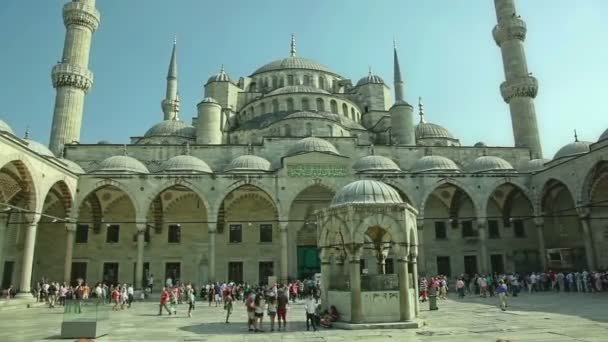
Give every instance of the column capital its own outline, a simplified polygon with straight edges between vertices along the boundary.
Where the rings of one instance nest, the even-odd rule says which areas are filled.
[[[417,228],[418,230],[422,230],[424,226],[424,217],[418,217],[416,220]]]
[[[141,223],[136,223],[137,232],[138,234],[146,231],[148,226],[147,222],[139,222]]]
[[[65,228],[67,232],[75,232],[77,227],[76,223],[72,223],[70,222],[65,224]]]
[[[535,225],[538,226],[543,226],[544,224],[544,218],[541,216],[535,216],[533,220]]]
[[[582,220],[588,219],[591,213],[591,211],[589,207],[583,206],[581,206],[576,208],[577,214],[579,215],[580,219],[584,219]]]
[[[476,219],[477,228],[480,229],[482,229],[486,227],[487,223],[487,218],[484,217],[480,217]]]
[[[217,231],[217,222],[209,222],[207,223],[208,229],[208,233],[211,234],[215,234]]]
[[[351,263],[355,262],[359,262],[360,259],[363,251],[363,244],[356,243],[352,243],[349,245],[347,245],[345,249],[348,255],[349,262]]]
[[[24,219],[27,221],[27,225],[33,226],[37,225],[40,219],[41,219],[41,215],[36,213],[27,213],[24,215]]]
[[[287,231],[287,227],[289,223],[287,220],[279,220],[278,223],[278,227],[281,232],[286,231]]]
[[[332,249],[327,247],[322,247],[319,252],[319,257],[322,264],[328,264],[330,263],[330,259],[333,253]]]

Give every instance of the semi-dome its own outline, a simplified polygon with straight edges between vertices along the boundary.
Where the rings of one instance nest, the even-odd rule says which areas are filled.
[[[251,76],[261,73],[289,69],[300,69],[318,71],[335,74],[325,66],[317,62],[310,59],[294,56],[284,58],[280,59],[271,62],[257,69]]]
[[[70,160],[61,158],[60,157],[59,161],[64,164],[66,165],[66,166],[72,173],[77,174],[82,174],[86,173],[82,167],[76,163]]]
[[[507,161],[499,157],[493,156],[481,156],[477,158],[468,166],[467,171],[474,173],[499,172],[513,172],[515,171],[512,165]]]
[[[608,129],[606,129],[601,135],[599,139],[598,140],[598,141],[602,141],[608,139]]]
[[[544,169],[544,164],[550,161],[549,159],[533,159],[528,161],[518,170],[521,172],[529,173],[530,172],[536,172],[541,170]]]
[[[449,158],[437,155],[429,155],[421,158],[416,161],[411,171],[415,173],[430,172],[460,172],[460,169],[456,163]]]
[[[268,93],[267,96],[278,95],[282,94],[303,93],[315,93],[330,94],[330,93],[322,89],[311,86],[299,85],[292,86],[288,86],[276,89]]]
[[[339,155],[338,150],[329,142],[323,139],[315,137],[308,137],[300,140],[295,143],[289,151],[288,155],[292,155],[311,152],[318,152]]]
[[[443,138],[454,139],[454,136],[445,128],[439,125],[423,121],[416,126],[415,135],[416,139],[439,138]]]
[[[93,170],[92,173],[136,173],[145,174],[149,172],[145,165],[138,160],[134,158],[130,157],[126,155],[119,155],[115,156],[112,156],[103,160],[98,167]]]
[[[592,144],[589,142],[577,140],[564,146],[558,150],[553,159],[555,160],[561,158],[570,157],[586,153],[590,151],[589,145]]]
[[[196,136],[196,129],[191,125],[179,120],[165,120],[150,128],[145,134],[144,137],[149,138],[149,137],[166,136],[175,136],[194,139]]]
[[[14,131],[12,129],[7,123],[2,120],[0,120],[0,131],[2,131],[10,133],[14,135]]]
[[[333,207],[348,204],[401,204],[403,201],[398,192],[390,186],[382,182],[367,179],[365,180],[359,180],[348,184],[337,192],[332,201],[330,206]]]
[[[231,162],[225,170],[227,172],[267,172],[272,171],[271,163],[267,160],[261,157],[253,155],[243,155],[238,157],[231,161]]]
[[[384,80],[380,77],[380,76],[369,73],[368,75],[362,78],[357,82],[356,86],[360,86],[368,84],[385,84]]]
[[[231,80],[227,73],[225,71],[223,67],[223,65],[221,69],[217,74],[213,75],[208,79],[207,83],[216,82],[231,82]]]
[[[197,173],[214,173],[205,161],[190,155],[179,155],[171,158],[162,163],[160,168],[158,172],[174,172]]]
[[[27,139],[22,139],[27,142],[27,144],[28,148],[36,153],[41,155],[50,157],[54,157],[54,154],[44,145],[43,144],[33,140],[29,139],[25,138]]]
[[[378,155],[368,155],[360,159],[354,164],[353,169],[358,172],[397,172],[401,171],[398,165],[390,158]]]

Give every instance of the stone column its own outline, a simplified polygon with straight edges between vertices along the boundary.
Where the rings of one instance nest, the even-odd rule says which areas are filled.
[[[479,237],[481,258],[480,262],[481,268],[480,273],[488,273],[491,271],[489,266],[488,257],[487,243],[486,228],[486,219],[477,219],[477,225]]]
[[[576,208],[579,214],[582,227],[583,231],[583,242],[584,240],[586,258],[588,269],[591,271],[596,270],[595,260],[593,246],[593,242],[592,233],[589,224],[589,220],[590,210],[584,207],[582,208]]]
[[[419,285],[418,276],[417,255],[418,257],[417,247],[413,247],[410,254],[410,262],[412,266],[412,278],[413,282],[414,296],[415,300],[414,301],[415,315],[417,318],[420,312],[419,302],[418,297],[419,299]]]
[[[3,272],[4,262],[4,248],[5,238],[9,220],[11,215],[7,212],[2,212],[4,213],[0,213],[0,272]]]
[[[387,274],[386,273],[386,261],[387,255],[386,255],[388,251],[383,251],[381,247],[380,248],[376,250],[377,266],[378,270],[377,273],[381,275]]]
[[[75,239],[76,224],[72,223],[66,223],[65,227],[66,231],[66,249],[64,261],[64,274],[63,279],[66,284],[70,284],[71,278],[72,268],[73,250]]]
[[[349,253],[348,257],[350,278],[351,310],[351,323],[360,323],[363,319],[361,295],[360,261],[363,245],[358,244],[354,244],[349,247]]]
[[[417,224],[416,228],[418,240],[418,247],[417,245],[418,257],[419,262],[421,265],[421,272],[426,273],[426,262],[424,248],[423,249],[424,243],[424,218],[420,216],[417,220]]]
[[[537,231],[538,245],[539,260],[543,271],[547,271],[547,264],[546,249],[544,239],[544,221],[542,217],[536,217],[534,220],[535,226]]]
[[[408,265],[407,250],[404,250],[404,254],[397,257],[397,270],[399,281],[399,295],[400,317],[400,321],[409,321],[412,319],[410,311],[410,298],[409,294],[410,290]]]
[[[329,309],[328,292],[330,283],[331,261],[331,254],[328,248],[322,248],[320,252],[321,270],[321,304],[324,309]]]
[[[288,232],[287,228],[288,222],[279,222],[280,234],[280,260],[281,258],[280,267],[280,276],[279,283],[286,283],[289,277],[288,272],[289,261],[288,254]]]
[[[215,259],[216,251],[215,253],[216,241],[216,224],[212,224],[210,223],[208,227],[209,229],[208,234],[209,238],[208,249],[208,260],[209,264],[208,271],[208,277],[210,282],[216,282],[216,264]]]
[[[19,295],[25,297],[31,296],[30,289],[31,291],[31,283],[33,262],[37,230],[37,225],[40,217],[36,215],[36,217],[29,219],[25,229],[25,239],[23,251],[21,280],[19,291]],[[25,215],[27,218],[29,215]]]
[[[345,262],[345,258],[343,254],[342,253],[344,252],[340,252],[335,254],[334,260],[333,271],[331,271],[336,273],[334,274],[345,275],[346,273],[346,269],[344,266]]]
[[[139,289],[143,289],[146,285],[143,280],[144,272],[144,255],[145,239],[145,235],[147,227],[147,223],[136,223],[137,231],[137,256],[135,272],[136,272],[135,276],[136,284],[133,285]]]

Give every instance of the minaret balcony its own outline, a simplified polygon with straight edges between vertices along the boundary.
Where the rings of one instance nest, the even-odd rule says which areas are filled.
[[[500,91],[503,98],[505,102],[509,103],[512,98],[517,97],[526,97],[535,98],[538,92],[538,82],[536,78],[528,75],[529,76],[518,77],[518,78],[503,82],[500,86]]]
[[[52,70],[51,76],[52,76],[53,87],[70,86],[81,89],[87,92],[93,84],[94,77],[92,72],[86,68],[66,63],[55,64]]]
[[[504,42],[508,40],[518,39],[519,40],[524,41],[527,33],[527,28],[525,22],[521,19],[517,17],[512,17],[512,18],[501,20],[498,25],[495,26],[492,32],[493,37],[497,45],[500,46]]]
[[[93,32],[96,30],[100,22],[100,13],[95,7],[79,2],[70,2],[65,4],[63,8],[63,17],[66,28],[72,25],[77,25],[84,26],[88,28]]]

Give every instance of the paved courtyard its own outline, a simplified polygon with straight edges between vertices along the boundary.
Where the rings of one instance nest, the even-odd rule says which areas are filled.
[[[250,333],[246,331],[243,306],[237,304],[229,325],[223,322],[225,313],[222,308],[208,307],[199,303],[192,319],[186,318],[186,304],[180,307],[177,316],[156,316],[158,309],[154,302],[136,303],[132,309],[110,313],[110,333],[97,341],[285,341],[493,341],[500,338],[516,341],[608,341],[608,294],[543,294],[510,298],[510,306],[506,312],[501,312],[496,306],[496,299],[467,298],[461,302],[454,300],[440,301],[440,311],[430,312],[425,304],[420,316],[427,322],[423,328],[416,330],[363,330],[359,331],[323,330],[316,332],[306,332],[302,304],[292,305],[287,317],[292,319],[287,332]],[[62,320],[62,309],[36,308],[0,311],[0,341],[48,341],[59,340],[60,325]]]

